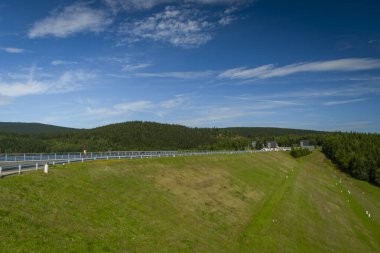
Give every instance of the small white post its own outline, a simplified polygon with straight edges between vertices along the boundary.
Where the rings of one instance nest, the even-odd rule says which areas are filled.
[[[2,176],[2,167],[0,165],[0,179]]]
[[[81,159],[82,163],[84,162],[84,158]]]
[[[44,173],[47,174],[48,174],[48,170],[49,168],[48,163],[45,163],[44,168]]]
[[[35,168],[37,172],[38,169],[38,163],[36,163],[36,167]]]
[[[22,167],[20,163],[19,168],[19,174],[21,174],[21,167]]]
[[[109,156],[107,156],[107,160],[109,160]]]
[[[55,161],[53,161],[52,165],[54,166],[55,165]]]

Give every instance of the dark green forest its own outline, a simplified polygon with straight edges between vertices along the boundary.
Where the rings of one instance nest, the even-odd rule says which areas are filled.
[[[179,125],[135,121],[108,125],[92,129],[78,129],[62,128],[48,125],[24,123],[13,123],[13,131],[1,127],[4,123],[0,123],[0,154],[1,153],[34,152],[78,152],[84,149],[94,151],[123,150],[235,150],[250,149],[252,141],[256,139],[258,146],[256,147],[260,150],[267,140],[276,140],[281,145],[286,145],[290,146],[294,143],[298,143],[299,140],[307,138],[316,144],[320,143],[320,136],[322,132],[302,130],[275,128],[268,128],[267,134],[265,134],[265,128],[191,128]],[[42,126],[39,130],[37,126]]]
[[[335,163],[344,171],[356,178],[376,184],[380,186],[380,134],[348,133],[333,133],[325,136],[322,147],[323,152]]]
[[[304,139],[309,140],[310,145],[321,146],[324,153],[343,170],[356,178],[380,185],[380,134],[327,132],[293,129],[257,127],[225,128],[191,128],[179,125],[135,121],[108,125],[92,129],[74,129],[34,123],[0,123],[0,153],[71,152],[79,152],[85,149],[89,151],[147,150],[237,150],[252,149],[252,141],[256,141],[256,150],[264,147],[266,141],[275,140],[281,146],[291,147]],[[292,152],[298,157],[307,154],[297,150]]]

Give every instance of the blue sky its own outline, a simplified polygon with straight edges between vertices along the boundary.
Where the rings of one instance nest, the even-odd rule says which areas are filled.
[[[373,0],[352,1],[212,0],[99,0],[87,1],[49,0],[1,0],[0,8],[0,121],[39,122],[71,127],[88,128],[118,122],[138,120],[180,124],[193,127],[266,126],[324,130],[360,131],[380,132],[380,2]]]

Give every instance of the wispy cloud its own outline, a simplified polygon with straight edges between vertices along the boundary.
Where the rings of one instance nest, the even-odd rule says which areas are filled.
[[[66,71],[61,74],[57,77],[50,77],[53,75],[35,73],[36,68],[32,67],[28,74],[7,75],[12,77],[7,80],[0,78],[0,96],[11,97],[20,97],[24,96],[51,93],[61,93],[68,92],[76,90],[83,88],[85,82],[89,80],[94,78],[94,74],[83,71],[78,70],[74,70]]]
[[[50,16],[34,23],[28,34],[29,38],[34,38],[52,36],[64,38],[76,33],[89,31],[92,32],[101,32],[113,21],[108,17],[107,13],[102,10],[98,10],[91,8],[88,4],[82,3],[77,3],[72,5],[67,6],[61,10],[56,10],[51,13]]]
[[[348,86],[335,88],[327,88],[304,89],[299,91],[285,92],[274,92],[270,94],[262,95],[254,95],[248,94],[237,96],[227,96],[225,97],[232,100],[241,101],[286,101],[290,102],[305,101],[311,101],[315,100],[319,102],[322,99],[327,99],[340,98],[340,100],[347,101],[358,99],[366,99],[364,98],[357,98],[362,96],[371,95],[376,95],[380,94],[380,87],[375,86],[371,85],[352,85]]]
[[[123,71],[132,72],[137,70],[146,68],[152,65],[153,64],[147,63],[138,63],[134,64],[128,64],[124,65],[123,69],[122,69]]]
[[[342,72],[368,70],[376,69],[380,69],[380,59],[364,58],[349,58],[343,59],[326,61],[322,61],[302,63],[297,63],[281,67],[277,67],[273,64],[266,65],[255,68],[243,68],[245,67],[230,69],[225,71],[218,76],[222,78],[239,79],[252,79],[256,78],[261,79],[286,76],[298,73],[315,72],[329,72],[338,71]]]
[[[109,116],[119,115],[128,113],[141,112],[145,111],[152,108],[153,107],[153,103],[152,102],[147,100],[142,100],[144,101],[139,101],[124,103],[120,103],[115,105],[110,108],[104,108],[106,107],[100,108],[95,108],[87,107],[86,109],[89,114],[105,114]]]
[[[104,0],[105,3],[115,12],[117,12],[121,10],[139,10],[150,9],[158,5],[164,4],[165,3],[169,3],[178,2],[178,0],[127,0]]]
[[[73,61],[69,61],[57,60],[53,60],[51,63],[51,65],[55,66],[62,65],[76,64],[79,62]]]
[[[368,100],[369,99],[364,98],[360,98],[358,99],[342,100],[334,101],[324,102],[323,105],[329,106],[340,105],[349,103],[353,103],[360,102]]]
[[[8,53],[18,54],[26,52],[25,51],[25,49],[12,47],[0,47],[0,50],[4,51]]]
[[[176,95],[173,99],[165,100],[167,101],[162,101],[160,104],[160,106],[166,109],[173,109],[177,108],[184,103],[187,99],[184,95]]]
[[[192,3],[212,5],[240,5],[250,3],[255,1],[253,0],[103,0],[114,12],[117,12],[123,10],[129,11],[134,10],[143,10],[150,9],[163,4],[187,4]]]
[[[138,77],[153,78],[168,78],[187,79],[193,79],[204,78],[208,77],[213,76],[215,72],[211,71],[200,71],[198,72],[167,72],[147,73],[138,73],[134,74]]]
[[[191,48],[198,47],[206,43],[212,39],[212,29],[214,25],[210,22],[207,19],[199,10],[191,8],[169,6],[163,11],[155,14],[142,20],[137,20],[133,22],[125,22],[120,28],[120,32],[121,36],[126,36],[123,41],[131,42],[135,42],[148,39],[149,40],[169,43],[175,46],[185,48]]]

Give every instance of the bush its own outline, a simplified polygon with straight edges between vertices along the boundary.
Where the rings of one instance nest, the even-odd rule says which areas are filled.
[[[311,154],[311,151],[309,149],[305,148],[292,148],[291,153],[290,153],[293,157],[297,158],[305,156]]]

